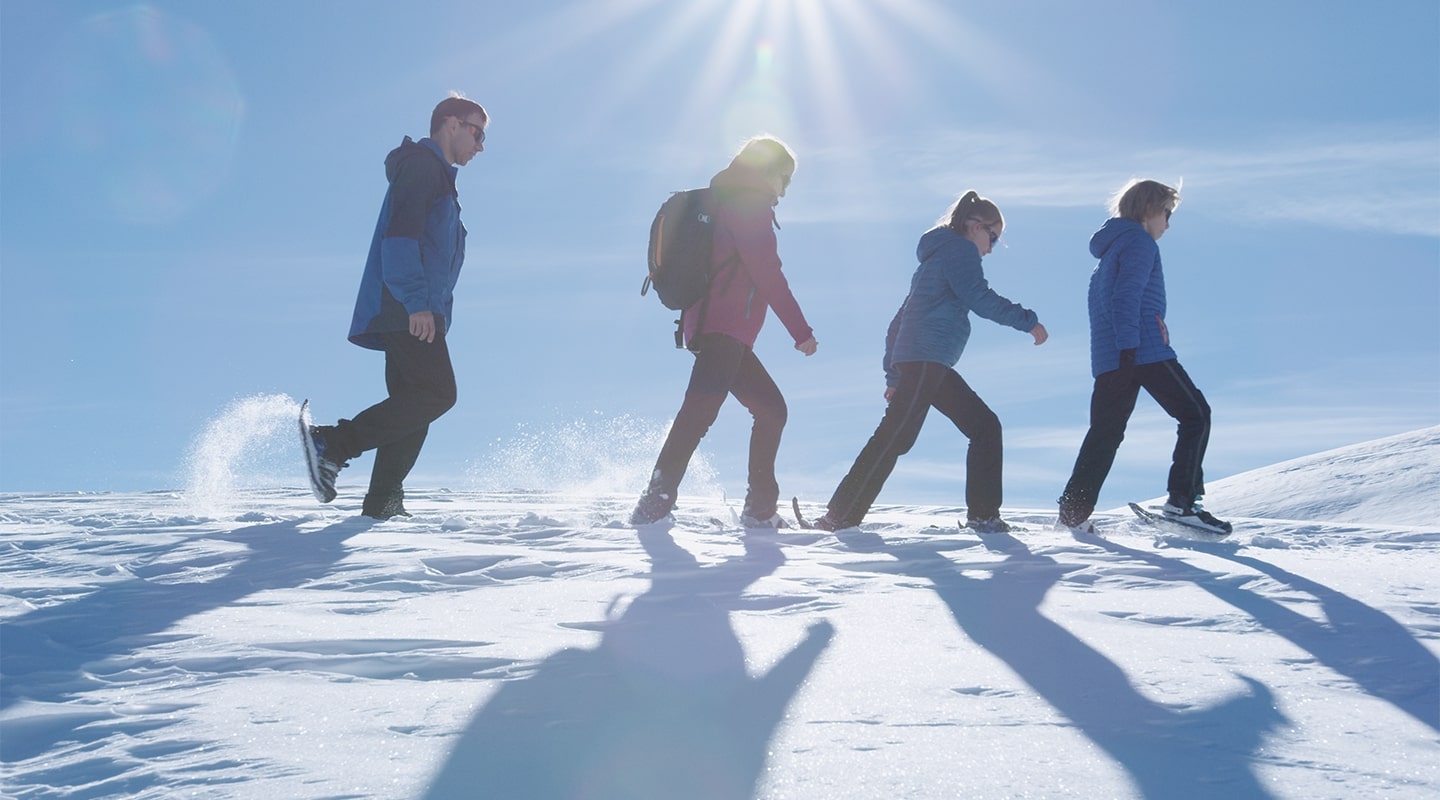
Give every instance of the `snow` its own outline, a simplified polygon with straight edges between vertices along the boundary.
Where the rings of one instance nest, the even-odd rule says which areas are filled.
[[[1430,798],[1440,791],[1440,529],[1434,509],[1440,429],[1428,429],[1213,482],[1208,507],[1237,525],[1224,544],[1168,538],[1118,510],[1098,515],[1098,537],[1053,530],[1053,510],[1005,509],[1025,530],[982,538],[957,528],[962,508],[879,506],[861,531],[746,533],[736,525],[737,503],[697,491],[683,498],[674,526],[634,530],[619,524],[635,498],[616,492],[415,488],[406,499],[415,517],[378,523],[357,516],[361,489],[343,484],[335,505],[320,507],[296,481],[300,454],[282,424],[276,449],[295,466],[268,487],[235,487],[245,476],[201,457],[189,491],[127,494],[12,494],[0,496],[0,794],[7,797],[266,798],[994,798],[1031,797]],[[207,436],[251,436],[294,404],[273,399],[275,413],[215,426]],[[572,441],[614,455],[619,447]]]
[[[1217,481],[1207,487],[1207,501],[1215,507],[1257,517],[1379,523],[1395,525],[1436,525],[1440,503],[1440,425],[1346,447],[1303,458],[1291,460]]]

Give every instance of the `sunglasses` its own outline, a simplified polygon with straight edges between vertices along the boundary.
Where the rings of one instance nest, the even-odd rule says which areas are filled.
[[[1000,234],[995,231],[991,225],[982,223],[982,226],[988,234],[989,240],[992,247],[1000,240]]]
[[[477,146],[483,144],[485,140],[485,129],[481,126],[475,124],[463,119],[455,117],[461,124],[470,128],[472,135]]]

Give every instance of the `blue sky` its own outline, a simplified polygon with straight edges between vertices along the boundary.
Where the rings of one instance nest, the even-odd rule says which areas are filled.
[[[1216,411],[1208,468],[1212,478],[1440,421],[1440,9],[1431,1],[1356,4],[1073,2],[960,3],[929,0],[735,0],[494,3],[243,2],[61,3],[3,0],[0,28],[0,491],[168,490],[185,484],[186,453],[203,427],[236,399],[270,392],[310,398],[320,419],[352,415],[383,393],[381,358],[344,341],[355,290],[384,187],[382,157],[406,135],[423,136],[431,107],[453,89],[484,103],[493,116],[486,149],[458,179],[470,245],[451,331],[461,402],[437,424],[412,481],[459,488],[507,441],[583,429],[590,447],[612,451],[635,427],[661,427],[677,409],[690,363],[670,346],[670,314],[639,292],[649,220],[668,191],[705,184],[747,135],[774,132],[797,149],[800,170],[778,213],[785,271],[821,342],[815,358],[800,357],[773,321],[756,346],[792,408],[778,467],[784,491],[823,501],[880,419],[883,330],[907,290],[917,238],[957,195],[973,187],[1006,212],[1005,242],[984,263],[993,287],[1037,312],[1053,337],[1045,346],[981,320],[958,368],[1005,422],[1007,505],[1049,505],[1063,484],[1084,431],[1090,382],[1084,293],[1092,262],[1085,247],[1111,193],[1132,176],[1183,183],[1183,202],[1163,243],[1174,346]],[[880,501],[961,503],[964,440],[935,417]],[[1143,400],[1101,505],[1161,494],[1174,425]],[[746,415],[729,405],[703,445],[729,495],[743,494]],[[343,476],[363,482],[369,458]]]

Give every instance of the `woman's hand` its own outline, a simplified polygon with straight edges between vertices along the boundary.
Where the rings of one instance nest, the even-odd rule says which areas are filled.
[[[1044,344],[1048,339],[1048,332],[1043,325],[1037,322],[1036,326],[1030,332],[1034,340],[1034,345],[1038,346]]]

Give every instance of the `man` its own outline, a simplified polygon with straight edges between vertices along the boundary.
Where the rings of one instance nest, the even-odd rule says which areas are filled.
[[[1059,500],[1059,525],[1075,530],[1094,530],[1088,521],[1113,462],[1142,387],[1179,425],[1167,484],[1168,498],[1162,512],[1167,519],[1213,535],[1228,535],[1233,527],[1202,508],[1203,463],[1211,428],[1211,408],[1178,361],[1165,323],[1166,299],[1163,271],[1157,242],[1169,228],[1171,216],[1179,201],[1178,190],[1152,180],[1134,180],[1122,189],[1112,204],[1112,216],[1090,240],[1091,255],[1100,260],[1090,279],[1089,300],[1093,386],[1089,428],[1069,480]]]
[[[356,302],[349,337],[357,346],[384,351],[388,398],[333,426],[314,426],[302,417],[302,433],[313,492],[323,504],[336,497],[335,478],[350,460],[371,449],[377,450],[361,514],[378,519],[409,515],[403,507],[403,482],[417,459],[431,423],[455,405],[456,385],[446,339],[452,316],[452,294],[464,259],[466,230],[462,224],[455,181],[457,170],[482,151],[489,114],[478,103],[455,94],[439,103],[432,113],[429,137],[416,142],[407,137],[384,160],[389,187],[380,212]]]

